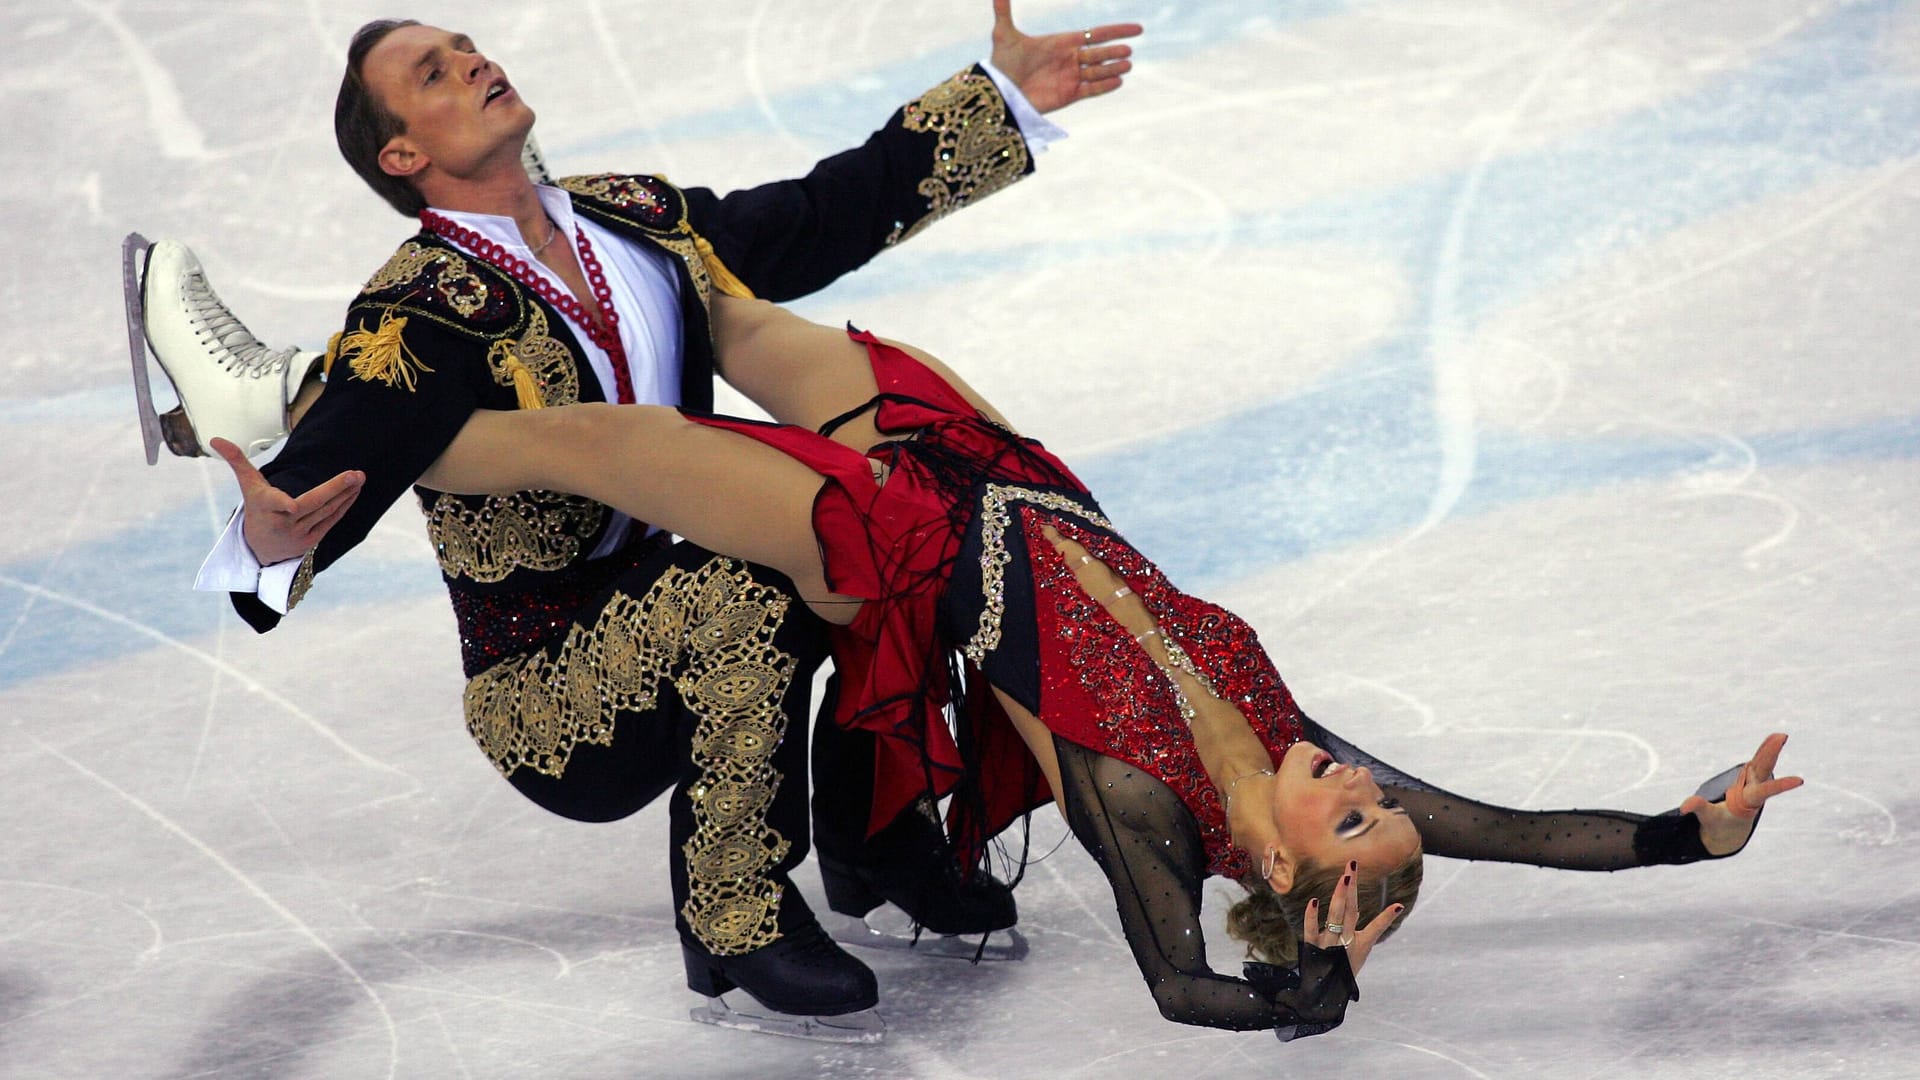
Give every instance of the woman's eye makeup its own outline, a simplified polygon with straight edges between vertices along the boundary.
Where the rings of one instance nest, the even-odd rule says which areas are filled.
[[[1386,796],[1381,799],[1378,804],[1381,808],[1389,810],[1399,809],[1401,803],[1397,798],[1390,796]]]
[[[1343,833],[1348,833],[1358,829],[1363,823],[1363,818],[1359,811],[1350,811],[1338,824],[1338,830]]]

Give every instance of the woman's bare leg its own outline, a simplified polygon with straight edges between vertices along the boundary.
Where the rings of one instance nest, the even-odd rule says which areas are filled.
[[[564,491],[591,498],[720,553],[775,568],[792,578],[802,598],[827,620],[844,624],[858,611],[858,600],[828,591],[811,517],[813,499],[824,481],[820,475],[783,452],[740,434],[691,422],[673,409],[659,406],[619,406],[590,403],[548,409],[476,412],[420,482],[433,489],[464,494],[506,493],[534,489]]]
[[[722,375],[728,382],[780,422],[813,430],[871,400],[878,391],[865,345],[850,339],[844,330],[812,323],[769,303],[716,296],[712,310],[715,341]],[[1006,423],[993,407],[939,359],[913,346],[890,341],[886,342],[909,353],[947,381],[977,409],[999,422]],[[864,451],[883,439],[867,415],[850,421],[834,433],[834,440]]]

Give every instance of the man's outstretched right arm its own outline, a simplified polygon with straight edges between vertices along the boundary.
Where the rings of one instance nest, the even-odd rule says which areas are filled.
[[[237,613],[257,631],[269,631],[302,596],[314,577],[362,540],[382,516],[444,449],[485,395],[495,388],[473,346],[431,313],[396,304],[379,304],[362,300],[351,309],[326,388],[273,461],[257,471],[236,450],[222,450],[239,481],[243,505],[202,572],[196,588],[229,591]]]

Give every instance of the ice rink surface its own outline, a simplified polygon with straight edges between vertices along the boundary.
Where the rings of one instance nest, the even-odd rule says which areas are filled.
[[[1202,0],[1019,4],[1031,30],[1140,18],[1139,69],[1122,93],[1059,114],[1070,133],[1030,180],[939,226],[800,308],[929,346],[1077,464],[1123,528],[1179,582],[1250,617],[1309,713],[1392,761],[1458,792],[1522,806],[1663,809],[1777,729],[1793,733],[1785,765],[1808,776],[1734,861],[1601,876],[1432,860],[1419,911],[1361,974],[1363,995],[1337,1033],[1292,1044],[1162,1021],[1123,947],[1105,880],[1071,840],[1031,868],[1019,894],[1031,960],[992,967],[874,954],[891,1031],[881,1047],[831,1047],[691,1025],[666,895],[663,810],[597,827],[547,817],[504,785],[462,732],[457,641],[416,509],[404,504],[269,638],[187,585],[233,498],[222,468],[174,459],[143,465],[124,358],[116,246],[129,229],[193,242],[224,295],[271,343],[322,343],[358,285],[410,231],[339,163],[328,127],[344,44],[370,3],[9,1],[1,7],[6,333],[0,361],[0,1075],[24,1078],[927,1077],[1896,1078],[1920,1073],[1920,373],[1920,3],[1913,0]],[[987,0],[558,0],[540,5],[417,3],[418,17],[468,31],[514,75],[557,172],[640,170],[725,189],[799,173],[986,49]],[[1218,922],[1234,886],[1215,881],[1207,899],[1217,967],[1238,961]],[[1041,852],[1065,833],[1037,815]]]

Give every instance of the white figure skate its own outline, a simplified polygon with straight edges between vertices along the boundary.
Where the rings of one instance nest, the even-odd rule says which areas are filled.
[[[521,164],[534,184],[552,185],[554,180],[545,162],[537,141],[530,133],[522,152]]]
[[[123,242],[123,281],[134,384],[147,462],[155,465],[161,441],[177,456],[209,456],[212,437],[225,437],[253,456],[286,436],[290,408],[320,354],[293,348],[270,350],[233,316],[208,283],[193,252],[175,240],[151,242],[134,232]],[[165,414],[156,412],[147,370],[148,346],[180,402]]]

